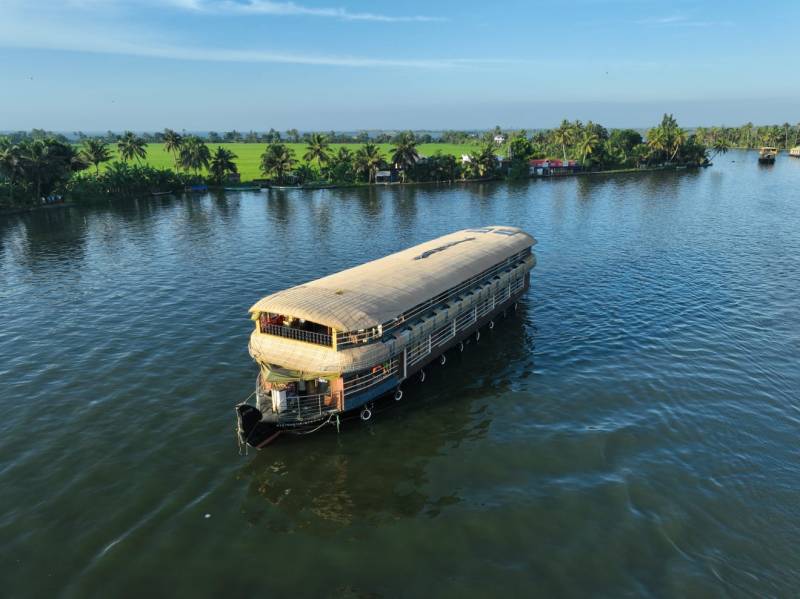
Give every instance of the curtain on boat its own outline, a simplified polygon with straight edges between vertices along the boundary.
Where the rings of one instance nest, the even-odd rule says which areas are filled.
[[[262,376],[262,380],[273,383],[284,384],[292,382],[322,378],[332,381],[342,376],[337,373],[326,373],[292,370],[273,365],[261,364]]]

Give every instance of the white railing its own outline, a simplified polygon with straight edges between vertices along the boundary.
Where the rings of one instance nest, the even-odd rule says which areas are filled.
[[[457,332],[461,331],[467,328],[471,325],[476,321],[476,313],[474,307],[472,307],[466,312],[461,314],[455,319]]]
[[[312,343],[329,347],[332,346],[332,335],[288,327],[280,325],[269,324],[261,326],[261,333]]]
[[[398,374],[399,368],[399,362],[397,358],[392,358],[386,363],[379,364],[373,367],[371,371],[351,378],[345,378],[344,383],[344,395],[348,396],[370,387]]]
[[[493,296],[491,296],[478,303],[476,307],[476,313],[477,319],[491,312],[494,306]]]
[[[402,314],[395,320],[385,323],[382,329],[382,333],[387,333],[398,327],[406,324],[411,320],[435,306],[441,305],[470,289],[479,286],[504,271],[510,271],[521,263],[531,252],[530,248],[526,248],[486,270],[426,301],[414,307]],[[341,333],[342,337],[346,337],[352,333]],[[376,334],[371,339],[381,336]],[[358,336],[362,333],[354,332]],[[337,347],[340,345],[337,339]]]
[[[340,392],[308,395],[287,395],[285,399],[285,406],[279,411],[273,410],[272,397],[270,391],[259,387],[258,394],[258,403],[262,411],[266,410],[276,416],[279,422],[301,422],[314,419],[338,411]]]
[[[409,366],[415,364],[431,353],[431,336],[428,336],[410,347],[409,347],[406,355],[407,365]]]
[[[455,331],[452,320],[450,322],[431,334],[431,346],[439,346],[455,336]]]

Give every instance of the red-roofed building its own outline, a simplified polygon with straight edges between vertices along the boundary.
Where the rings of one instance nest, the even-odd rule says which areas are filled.
[[[565,161],[560,159],[533,159],[529,161],[530,173],[531,176],[554,176],[574,174],[581,170],[580,164],[574,160],[569,160]]]

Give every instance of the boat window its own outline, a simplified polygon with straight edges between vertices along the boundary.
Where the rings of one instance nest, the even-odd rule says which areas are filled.
[[[501,235],[512,236],[518,234],[518,231],[506,230],[497,229],[492,231],[493,233]]]

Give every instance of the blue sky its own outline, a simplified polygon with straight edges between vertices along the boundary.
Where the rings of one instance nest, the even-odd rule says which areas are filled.
[[[611,126],[648,126],[668,110],[684,125],[796,122],[800,119],[797,32],[800,4],[791,0],[770,2],[661,2],[653,0],[574,0],[562,3],[509,0],[504,2],[315,0],[0,0],[0,130],[40,127],[58,130],[157,129],[218,130],[408,128],[548,127],[565,118],[592,119]]]

